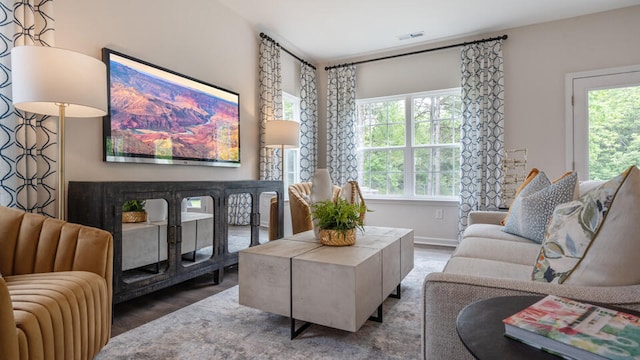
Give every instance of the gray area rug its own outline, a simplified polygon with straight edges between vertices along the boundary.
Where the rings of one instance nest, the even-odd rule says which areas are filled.
[[[402,282],[402,299],[387,298],[383,305],[383,323],[368,321],[355,333],[330,328],[317,325],[312,325],[294,340],[290,340],[290,322],[288,318],[239,305],[237,286],[188,306],[144,325],[112,338],[96,359],[303,359],[419,359],[421,340],[421,289],[424,277],[429,273],[442,270],[449,254],[428,255],[428,250],[416,251],[414,268]]]

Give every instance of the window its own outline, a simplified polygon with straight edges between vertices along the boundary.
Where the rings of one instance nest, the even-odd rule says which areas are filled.
[[[359,178],[362,190],[370,195],[383,197],[430,198],[455,197],[459,194],[461,105],[460,88],[373,99],[357,100],[357,119]]]
[[[640,161],[640,65],[622,68],[610,69],[571,74],[567,75],[567,88],[571,90],[568,109],[572,110],[571,115],[567,117],[568,125],[574,131],[568,131],[570,152],[567,157],[571,161],[570,168],[576,170],[581,180],[607,180],[619,174],[630,165],[638,165]]]
[[[201,197],[187,197],[186,200],[187,201],[186,205],[188,209],[198,209],[198,210],[202,209],[202,201]]]
[[[285,197],[288,197],[288,193],[286,190],[290,184],[292,184],[300,182],[299,173],[300,175],[299,166],[299,151],[298,147],[293,149],[285,149],[284,162],[285,177],[284,181]],[[283,92],[283,119],[300,122],[300,99],[292,95]]]

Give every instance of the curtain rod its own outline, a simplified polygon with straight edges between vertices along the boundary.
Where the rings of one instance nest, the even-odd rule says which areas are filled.
[[[393,55],[371,59],[336,65],[330,66],[325,67],[325,71],[326,70],[354,65],[383,60],[406,56],[435,51],[441,50],[473,44],[486,42],[496,40],[505,40],[509,37],[506,34],[501,36],[491,38],[483,39],[444,46],[428,49],[415,51],[407,53]]]
[[[273,39],[267,35],[261,32],[260,37],[268,40],[272,42],[282,50],[301,62],[306,65],[309,66],[315,70],[316,70],[316,67],[308,62],[302,59],[287,49],[285,48]]]

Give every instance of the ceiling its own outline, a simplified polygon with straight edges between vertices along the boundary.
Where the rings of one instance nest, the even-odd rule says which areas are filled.
[[[311,62],[329,63],[356,56],[404,47],[411,47],[466,36],[480,35],[506,29],[626,7],[640,4],[640,0],[487,0],[449,0],[443,1],[423,0],[218,0],[222,4],[243,17],[259,31],[263,32],[293,52]],[[399,41],[398,36],[424,31],[424,35]]]

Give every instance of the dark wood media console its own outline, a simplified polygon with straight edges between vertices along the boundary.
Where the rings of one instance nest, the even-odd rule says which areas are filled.
[[[238,264],[238,249],[257,245],[267,239],[260,237],[260,210],[270,208],[271,198],[277,197],[277,238],[283,237],[283,183],[279,181],[243,180],[235,181],[136,182],[69,182],[68,193],[68,221],[104,229],[112,233],[114,240],[113,303],[118,303],[211,272],[217,282],[222,280],[225,266]],[[164,217],[137,224],[122,224],[122,205],[129,200],[145,200],[150,199],[165,200]],[[238,226],[230,223],[230,210],[237,211],[237,199],[243,199],[245,224]],[[142,258],[150,256],[153,260],[140,262]],[[123,258],[130,264],[123,267]]]

